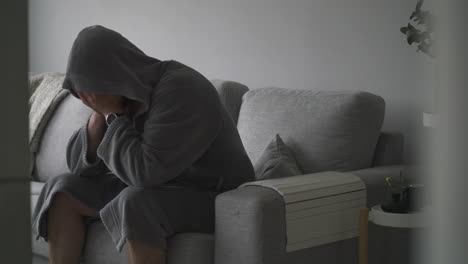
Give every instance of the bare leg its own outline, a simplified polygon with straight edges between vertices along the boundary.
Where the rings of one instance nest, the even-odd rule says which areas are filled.
[[[135,240],[127,239],[128,250],[129,260],[131,264],[164,264],[166,263],[164,250],[157,248],[150,247]]]
[[[92,209],[86,207],[76,200],[64,193],[59,192],[55,196],[51,206],[48,212],[48,224],[47,228],[48,232],[49,256],[50,262],[52,264],[78,264],[80,256],[85,240],[85,229],[83,216],[97,216],[98,212]]]

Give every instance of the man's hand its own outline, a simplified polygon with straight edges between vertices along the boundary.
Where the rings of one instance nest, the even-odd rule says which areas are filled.
[[[100,94],[80,92],[77,91],[77,93],[83,103],[97,112],[104,116],[110,113],[124,113],[123,104],[123,98],[122,96],[106,94]]]
[[[106,125],[104,116],[97,112],[93,112],[88,122],[87,133],[88,142],[87,155],[87,160],[92,163],[98,158],[96,152],[99,145],[106,131],[107,125]]]

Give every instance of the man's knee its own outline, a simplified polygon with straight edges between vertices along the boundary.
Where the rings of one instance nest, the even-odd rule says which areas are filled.
[[[45,183],[45,189],[47,189],[51,188],[56,185],[73,185],[73,183],[77,180],[77,176],[71,173],[65,173],[49,178]]]
[[[119,193],[110,203],[120,208],[124,208],[127,210],[139,209],[141,207],[146,205],[145,201],[147,194],[148,196],[147,190],[143,188],[137,187],[128,186]]]
[[[123,200],[128,202],[132,202],[141,200],[144,196],[145,194],[145,190],[144,188],[128,186],[119,193],[117,197],[118,199]]]
[[[58,210],[62,212],[73,213],[75,213],[84,216],[97,216],[98,214],[99,213],[95,210],[91,208],[89,208],[84,205],[67,193],[63,192],[57,192],[54,196],[52,203],[51,209]]]
[[[57,192],[54,196],[51,205],[52,208],[57,208],[69,210],[72,209],[72,201],[70,195],[67,194],[63,192]]]

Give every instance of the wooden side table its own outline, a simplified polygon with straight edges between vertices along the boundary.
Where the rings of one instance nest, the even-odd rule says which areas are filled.
[[[403,214],[391,213],[385,212],[382,210],[380,205],[375,205],[369,210],[368,208],[364,208],[360,210],[359,224],[359,264],[368,264],[368,222],[370,221],[378,225],[396,228],[419,228],[426,227],[428,223],[427,211],[423,210],[418,212]]]

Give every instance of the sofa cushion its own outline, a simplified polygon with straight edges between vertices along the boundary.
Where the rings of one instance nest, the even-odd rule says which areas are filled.
[[[91,109],[84,105],[77,99],[72,96],[68,95],[60,104],[56,109],[54,114],[49,121],[43,135],[39,150],[36,156],[34,172],[34,179],[41,181],[46,181],[48,178],[56,176],[63,173],[69,172],[66,162],[66,147],[69,139],[73,133],[73,132],[86,123],[91,113]]]
[[[294,152],[299,165],[304,173],[310,173],[329,170],[347,171],[370,167],[384,117],[385,103],[382,98],[367,92],[357,91],[324,91],[298,90],[278,88],[262,88],[249,91],[244,94],[238,121],[238,129],[245,148],[253,164],[258,160],[264,148],[276,133],[280,133],[284,141]]]
[[[214,251],[215,245],[214,238],[214,234],[198,233],[179,233],[170,238],[168,242],[167,262],[170,264],[214,264]]]
[[[280,178],[303,174],[298,166],[294,154],[290,148],[286,145],[277,133],[275,136],[265,149],[260,157],[254,166],[255,172],[255,176],[256,180],[263,180]]]
[[[213,264],[214,248],[214,234],[192,233],[180,233],[170,238],[168,242],[168,249],[167,258],[169,264]],[[88,225],[87,236],[84,253],[82,256],[82,264],[124,264],[128,263],[127,243],[123,249],[119,254],[112,240],[104,226],[101,222],[96,221]],[[41,239],[36,241],[33,236],[32,245],[33,254],[39,257],[48,258],[48,244]]]

